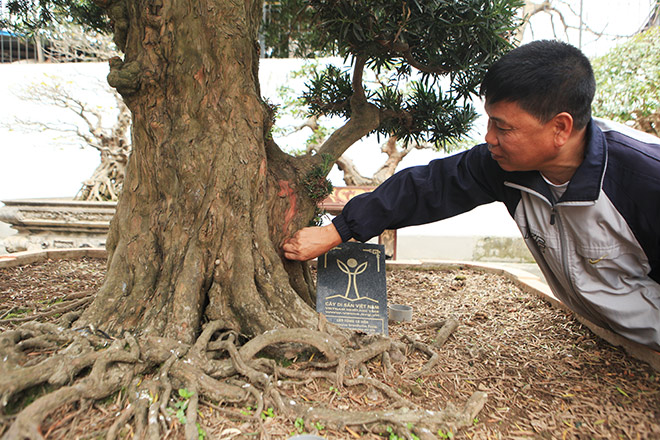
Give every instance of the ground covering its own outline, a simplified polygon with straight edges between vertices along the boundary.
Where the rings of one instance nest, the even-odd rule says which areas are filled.
[[[406,408],[448,412],[455,406],[455,416],[432,434],[435,438],[506,439],[536,438],[541,439],[660,439],[660,379],[657,372],[595,336],[570,315],[521,290],[505,277],[469,268],[448,270],[388,270],[388,301],[413,305],[414,317],[409,323],[390,323],[390,335],[394,349],[372,358],[338,383],[336,368],[329,374],[319,374],[328,362],[318,350],[282,352],[278,361],[283,383],[278,387],[282,400],[326,408],[324,419],[314,412],[294,415],[275,406],[258,406],[250,400],[235,404],[198,397],[190,390],[176,385],[159,415],[162,438],[183,439],[190,424],[189,405],[197,405],[195,428],[199,439],[284,439],[301,432],[315,432],[329,439],[416,438],[414,421],[405,422]],[[84,307],[102,281],[106,263],[98,258],[52,261],[0,270],[0,329],[6,333],[28,325],[57,323],[61,316]],[[139,423],[128,423],[127,404],[131,399],[129,388],[123,388],[101,400],[74,399],[45,418],[38,431],[48,439],[107,438],[110,432],[117,438],[136,438]],[[6,436],[20,409],[51,390],[46,383],[9,398],[0,422],[0,434]],[[37,365],[63,348],[33,342],[22,347],[23,366]],[[381,415],[379,420],[350,420],[347,414]],[[140,380],[149,381],[161,370],[144,373]]]

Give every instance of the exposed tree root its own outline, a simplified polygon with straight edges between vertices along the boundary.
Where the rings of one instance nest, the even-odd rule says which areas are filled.
[[[452,333],[459,327],[459,323],[456,319],[451,318],[446,321],[438,331],[436,335],[436,338],[433,344],[434,348],[441,348]]]
[[[334,429],[349,429],[353,432],[385,432],[388,428],[403,438],[434,438],[438,430],[455,430],[470,424],[485,402],[485,393],[475,393],[463,407],[457,410],[450,402],[445,410],[431,411],[419,407],[389,384],[370,377],[368,362],[381,361],[386,377],[392,375],[393,364],[402,358],[402,352],[417,350],[430,357],[428,363],[410,377],[419,377],[430,372],[438,357],[431,347],[409,339],[405,343],[378,336],[357,335],[341,344],[328,333],[306,329],[281,329],[267,332],[239,346],[237,334],[225,329],[222,322],[214,321],[207,324],[193,346],[167,339],[150,337],[140,339],[126,333],[122,339],[109,340],[96,334],[93,329],[83,332],[60,326],[30,322],[0,336],[0,348],[5,355],[0,367],[0,403],[3,413],[16,406],[21,394],[47,384],[53,388],[16,413],[2,439],[43,439],[42,426],[47,417],[61,406],[83,400],[96,401],[116,394],[122,408],[104,433],[107,439],[123,438],[128,434],[137,439],[160,439],[183,433],[188,440],[199,439],[198,409],[201,401],[233,419],[244,419],[262,431],[262,438],[269,438],[261,418],[267,408],[273,408],[278,414],[292,420],[304,420],[310,431],[317,422]],[[339,393],[348,388],[356,388],[379,394],[387,405],[371,412],[311,405],[288,394],[292,387],[317,381],[328,383]],[[295,348],[318,361],[298,362],[288,368],[271,359],[256,357],[260,353],[283,346]],[[249,417],[230,410],[231,404],[248,405],[256,409]],[[37,361],[29,361],[30,353],[48,348],[49,356],[40,352]],[[48,435],[67,421],[63,420],[49,427]]]
[[[139,349],[134,338],[127,334],[125,340],[118,340],[100,357],[96,360],[89,375],[71,385],[64,386],[37,399],[21,411],[3,438],[12,439],[42,439],[41,425],[45,418],[53,411],[61,406],[83,398],[97,400],[105,397],[113,393],[131,377],[130,369],[114,364],[123,363],[133,364],[139,360]],[[128,351],[123,348],[124,343],[128,343],[131,347]]]
[[[414,372],[408,373],[406,377],[414,379],[429,374],[434,366],[438,363],[439,357],[437,353],[432,350],[429,346],[418,341],[415,341],[408,337],[404,337],[413,347],[418,350],[429,356],[429,360],[424,366],[421,370]]]
[[[366,431],[386,433],[388,425],[396,427],[397,434],[406,438],[412,438],[411,433],[422,439],[436,439],[438,430],[449,430],[453,432],[472,423],[473,419],[483,407],[486,401],[486,393],[476,391],[462,408],[457,408],[450,404],[442,411],[416,410],[406,407],[394,410],[365,411],[357,412],[315,407],[291,401],[287,403],[284,399],[275,398],[279,411],[291,413],[295,417],[303,417],[310,430],[313,423],[319,421],[334,429],[341,430],[345,427],[351,427],[353,431]]]
[[[32,321],[37,321],[46,318],[74,311],[80,309],[88,303],[90,302],[93,297],[92,292],[83,292],[69,295],[62,302],[50,307],[46,311],[25,316],[5,319],[5,317],[14,311],[15,307],[8,310],[0,316],[0,325],[9,324],[14,324]],[[22,307],[31,309],[32,308],[37,308],[38,304],[24,304]]]

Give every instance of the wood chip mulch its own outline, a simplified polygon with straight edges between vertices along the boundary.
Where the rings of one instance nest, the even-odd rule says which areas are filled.
[[[570,315],[521,290],[503,276],[467,269],[423,271],[396,269],[388,272],[388,301],[413,306],[413,321],[406,323],[390,323],[390,337],[397,339],[407,337],[429,344],[433,344],[439,324],[455,318],[460,324],[437,353],[441,359],[430,373],[415,380],[402,378],[408,373],[421,368],[428,359],[417,351],[408,361],[393,365],[399,373],[398,391],[408,399],[426,408],[444,408],[450,401],[460,406],[475,390],[488,392],[487,403],[471,426],[456,433],[440,433],[438,438],[475,439],[660,439],[660,373],[600,339]],[[52,261],[0,270],[0,316],[4,320],[41,313],[68,296],[97,289],[103,281],[106,261],[95,259]],[[117,412],[116,399],[62,409],[53,419],[66,421],[52,423],[48,438],[96,438]],[[372,391],[339,393],[322,384],[315,383],[306,388],[302,386],[295,392],[306,399],[368,409]],[[230,421],[210,405],[202,405],[200,417],[208,439],[259,438],[242,431],[241,421]],[[284,439],[298,432],[293,422],[276,415],[265,419],[264,428],[272,439]],[[326,430],[319,431],[327,439],[353,439],[358,437],[349,431]],[[374,376],[383,370],[376,361],[370,368]],[[0,321],[0,331],[12,327]],[[380,437],[362,434],[365,439]]]

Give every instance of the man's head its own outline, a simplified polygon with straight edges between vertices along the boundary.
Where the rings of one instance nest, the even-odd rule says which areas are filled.
[[[533,42],[514,49],[492,65],[482,83],[480,92],[485,98],[487,105],[505,101],[517,103],[521,108],[544,123],[550,120],[559,113],[566,112],[572,116],[574,129],[580,130],[586,126],[591,116],[591,105],[595,91],[595,81],[590,62],[580,50],[565,43],[547,40]]]

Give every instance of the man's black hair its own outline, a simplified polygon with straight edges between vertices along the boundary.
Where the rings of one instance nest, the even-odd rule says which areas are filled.
[[[575,129],[580,129],[586,126],[591,117],[591,105],[595,91],[595,80],[589,60],[580,50],[566,43],[548,40],[539,40],[519,47],[509,52],[492,65],[486,74],[481,86],[480,93],[490,104],[502,101],[516,102],[521,108],[545,123],[561,112],[568,112],[573,117]]]

